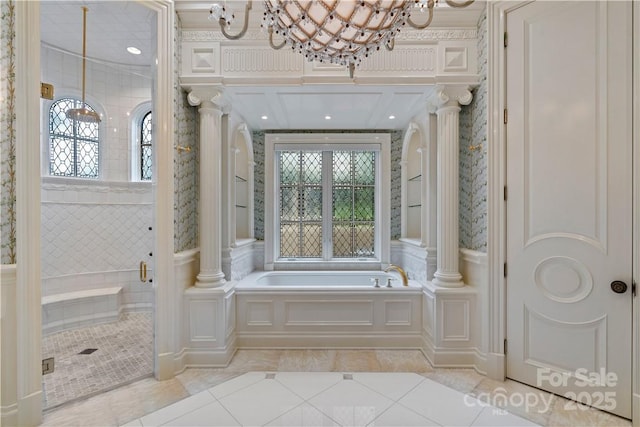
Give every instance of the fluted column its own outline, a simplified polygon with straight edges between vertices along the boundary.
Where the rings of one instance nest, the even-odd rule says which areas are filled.
[[[199,223],[200,255],[200,269],[195,285],[197,287],[208,288],[222,286],[226,281],[221,268],[221,234],[222,212],[222,178],[221,173],[222,143],[221,120],[225,104],[222,101],[222,92],[218,89],[196,89],[189,92],[188,99],[191,106],[200,106],[198,111],[200,116],[200,179],[199,194],[200,200]]]
[[[438,86],[430,100],[431,112],[437,114],[437,269],[434,275],[433,284],[443,287],[464,287],[462,276],[459,271],[459,114],[461,109],[460,105],[468,105],[472,99],[472,95],[467,86]]]

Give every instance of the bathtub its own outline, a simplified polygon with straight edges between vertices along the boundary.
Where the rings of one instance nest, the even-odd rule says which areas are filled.
[[[236,337],[239,347],[253,348],[421,348],[423,288],[421,284],[410,280],[408,286],[403,286],[399,274],[377,271],[276,271],[251,273],[235,285],[236,313]],[[386,287],[387,278],[395,279],[391,288]],[[380,288],[375,288],[371,279],[379,280]]]
[[[301,291],[330,289],[335,290],[360,290],[368,288],[376,289],[373,281],[377,279],[381,289],[387,290],[387,279],[392,278],[392,288],[396,289],[411,290],[421,289],[421,285],[414,281],[409,281],[409,286],[403,286],[399,275],[394,273],[386,273],[379,271],[344,271],[340,272],[330,271],[280,271],[276,272],[268,272],[254,273],[238,283],[236,290],[250,289],[259,291],[266,288],[274,290],[289,290],[296,289]]]

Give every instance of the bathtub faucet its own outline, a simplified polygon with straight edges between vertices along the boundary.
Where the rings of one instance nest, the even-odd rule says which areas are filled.
[[[394,270],[398,272],[402,278],[402,281],[404,286],[408,286],[408,277],[405,271],[400,267],[393,264],[389,264],[389,266],[383,272],[387,273]]]

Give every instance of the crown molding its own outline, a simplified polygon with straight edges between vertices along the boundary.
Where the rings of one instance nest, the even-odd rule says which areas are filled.
[[[476,28],[435,28],[418,31],[412,30],[402,32],[396,37],[396,41],[401,42],[425,42],[447,40],[469,40],[476,39],[478,34]],[[204,41],[225,42],[234,43],[225,37],[220,31],[208,30],[182,30],[182,42],[200,42]],[[241,40],[248,41],[263,41],[268,44],[266,32],[258,29],[248,30]]]

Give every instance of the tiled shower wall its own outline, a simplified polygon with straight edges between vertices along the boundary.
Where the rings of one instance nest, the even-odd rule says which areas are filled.
[[[478,63],[480,78],[480,84],[473,92],[474,97],[471,104],[462,108],[460,116],[460,139],[459,198],[459,239],[460,247],[483,252],[487,251],[487,119],[487,19],[485,10],[478,22]]]
[[[130,183],[132,124],[132,111],[140,104],[151,101],[151,77],[149,68],[118,66],[89,61],[87,65],[87,101],[104,116],[100,126],[100,178],[96,180],[70,178],[48,177],[48,165],[44,161],[41,218],[42,270],[43,296],[109,286],[124,286],[125,303],[131,307],[138,303],[149,303],[150,293],[140,287],[138,277],[138,263],[143,260],[149,262],[148,254],[153,251],[153,235],[149,228],[153,224],[152,183]],[[56,97],[78,96],[81,89],[81,59],[49,47],[41,46],[43,81],[54,85]],[[42,159],[48,159],[48,137],[43,132]],[[46,119],[51,101],[43,102],[42,116]]]
[[[42,296],[92,289],[119,286],[123,288],[123,303],[130,309],[148,308],[152,301],[152,287],[139,281],[139,262],[144,261],[151,264],[149,255],[153,250],[153,232],[149,230],[153,214],[152,194],[148,183],[102,183],[98,181],[87,182],[83,185],[76,183],[67,183],[72,179],[56,180],[49,178],[43,183],[42,196]]]
[[[391,206],[391,239],[399,239],[401,232],[400,216],[401,202],[401,196],[400,192],[401,180],[400,164],[402,152],[402,131],[361,130],[363,131],[346,130],[342,131],[338,130],[281,130],[277,131],[268,131],[268,133],[390,133],[391,147],[390,146],[391,168],[391,198],[390,202]],[[264,182],[265,166],[264,162],[265,152],[265,131],[253,131],[252,137],[254,152],[254,228],[255,238],[259,240],[264,240]]]
[[[135,67],[115,66],[88,60],[87,65],[86,88],[88,103],[104,114],[100,127],[100,181],[130,181],[131,124],[131,112],[137,106],[151,100],[151,70],[147,67]],[[80,98],[82,85],[81,58],[43,45],[41,51],[42,77],[43,81],[54,85],[56,98],[71,96]],[[48,158],[46,147],[48,142],[45,135],[43,142],[43,160]],[[48,115],[49,102],[43,102],[43,118]],[[49,172],[45,161],[45,175]]]
[[[14,49],[15,37],[15,6],[13,0],[2,0],[0,4],[0,264],[11,264],[15,263],[16,238],[15,233],[15,106],[15,53]]]
[[[191,150],[174,150],[174,249],[176,253],[190,249],[198,247],[198,229],[199,167],[199,155],[197,109],[189,105],[186,98],[187,94],[181,88],[179,84],[179,76],[181,52],[181,31],[179,18],[176,13],[175,18],[174,53],[174,117],[175,123],[174,134],[174,145]]]

